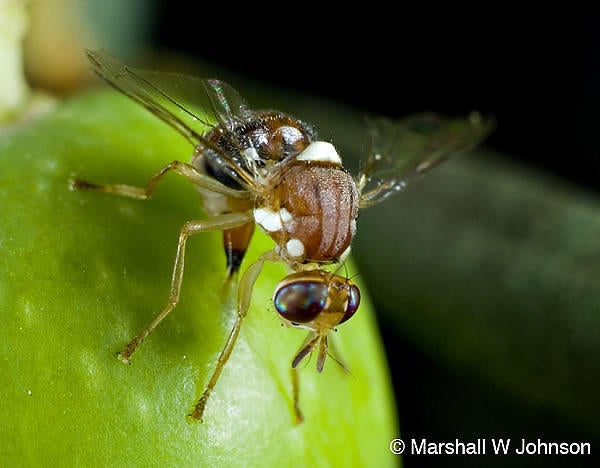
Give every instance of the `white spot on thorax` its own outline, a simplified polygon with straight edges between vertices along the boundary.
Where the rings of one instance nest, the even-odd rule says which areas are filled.
[[[297,156],[296,160],[309,161],[331,162],[337,164],[341,164],[341,159],[334,146],[330,143],[322,141],[314,141],[308,145],[306,149]]]
[[[299,140],[303,138],[302,132],[298,129],[292,126],[284,125],[279,129],[283,138],[284,142],[289,145],[293,145]]]
[[[305,250],[303,243],[298,239],[291,239],[287,241],[286,246],[287,251],[290,256],[295,257],[300,257],[304,254]]]
[[[253,213],[255,221],[268,232],[273,232],[282,230],[284,224],[292,220],[292,215],[286,208],[282,208],[278,211],[273,211],[266,208],[256,208]]]

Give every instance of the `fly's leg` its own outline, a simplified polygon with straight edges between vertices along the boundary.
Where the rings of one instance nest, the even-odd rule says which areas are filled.
[[[331,348],[334,354],[338,354],[333,341],[329,344],[326,334],[322,334],[311,332],[306,338],[292,362],[292,388],[294,409],[296,424],[302,423],[304,419],[299,402],[299,372],[297,367],[303,359],[310,355],[315,348],[319,345],[319,356],[317,362],[317,369],[319,373],[323,370],[324,362],[328,354],[328,349]],[[346,374],[351,374],[346,365],[339,359],[334,356],[330,356],[338,364]]]
[[[190,235],[209,231],[229,229],[252,222],[251,214],[247,213],[229,213],[202,220],[186,222],[180,232],[175,263],[172,275],[171,286],[168,303],[158,315],[131,341],[119,355],[119,357],[124,363],[129,363],[132,355],[141,343],[176,306],[179,299],[184,269],[184,262],[186,241]]]
[[[331,352],[327,354],[332,358],[332,360],[340,366],[344,373],[348,375],[353,375],[352,374],[349,368],[346,364],[343,358],[341,358],[341,353],[340,353],[335,341],[333,340],[328,342],[328,346]]]
[[[291,369],[292,391],[295,419],[296,424],[302,423],[304,419],[299,402],[299,372],[297,367],[306,356],[310,355],[319,342],[321,336],[314,332],[310,332],[305,339],[296,355],[292,361]]]
[[[273,261],[278,258],[272,250],[264,254],[249,267],[245,271],[242,276],[238,287],[237,308],[237,315],[232,330],[231,330],[226,343],[220,354],[215,368],[212,375],[201,396],[190,415],[194,419],[202,421],[203,414],[208,400],[232,352],[241,329],[242,322],[249,308],[253,287],[266,260],[267,261]]]
[[[300,424],[304,421],[304,417],[301,411],[299,403],[299,372],[296,367],[291,368],[292,384],[293,400],[294,406],[295,420],[296,424]]]
[[[71,180],[70,188],[74,190],[79,189],[101,191],[99,192],[111,193],[132,198],[145,200],[151,197],[159,183],[167,172],[171,171],[182,176],[196,185],[224,195],[236,198],[247,198],[247,192],[229,188],[220,183],[213,178],[202,173],[196,168],[190,164],[177,161],[173,161],[157,172],[150,180],[145,187],[139,187],[121,184],[97,184],[78,179]]]

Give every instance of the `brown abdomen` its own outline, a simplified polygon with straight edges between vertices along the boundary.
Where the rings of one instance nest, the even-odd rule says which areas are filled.
[[[277,176],[272,197],[268,201],[268,209],[284,213],[281,231],[268,232],[279,245],[282,252],[286,253],[289,245],[289,257],[300,262],[324,262],[337,261],[350,246],[355,233],[358,208],[358,195],[354,180],[341,165],[329,162],[311,161],[294,161],[286,165]],[[303,253],[300,257],[296,255],[299,245],[296,240],[302,244]],[[290,216],[285,215],[285,209]],[[295,244],[288,244],[290,240]]]

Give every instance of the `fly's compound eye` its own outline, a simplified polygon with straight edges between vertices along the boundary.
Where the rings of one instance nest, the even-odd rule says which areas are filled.
[[[348,299],[345,312],[340,324],[350,319],[355,313],[358,309],[360,304],[360,293],[359,289],[356,285],[352,284],[348,288]]]
[[[285,319],[293,323],[306,323],[310,322],[318,316],[323,310],[326,304],[329,289],[327,285],[322,282],[312,281],[297,281],[285,284],[279,287],[276,292],[274,298],[274,303],[278,313]]]

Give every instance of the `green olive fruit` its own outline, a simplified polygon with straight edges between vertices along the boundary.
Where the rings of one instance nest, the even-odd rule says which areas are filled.
[[[286,273],[283,264],[268,264],[256,283],[252,303],[234,350],[208,402],[202,424],[187,417],[208,380],[234,320],[232,310],[222,305],[225,259],[220,232],[190,237],[180,303],[139,348],[127,366],[115,356],[166,304],[179,230],[185,221],[203,218],[199,196],[193,186],[176,175],[167,175],[150,201],[142,201],[91,191],[70,190],[70,180],[76,177],[99,183],[122,183],[143,186],[156,171],[172,160],[189,161],[192,149],[187,141],[164,123],[114,91],[100,91],[70,99],[45,116],[0,136],[0,282],[0,464],[4,466],[48,465],[143,466],[387,466],[399,463],[387,447],[398,434],[390,384],[373,312],[364,289],[361,310],[330,337],[335,345],[321,375],[317,373],[315,356],[300,368],[300,402],[306,421],[295,425],[290,365],[307,332],[281,327],[272,303],[273,288]],[[273,245],[270,239],[257,231],[241,270]],[[347,364],[348,373],[335,359]],[[354,275],[351,268],[341,274]]]

